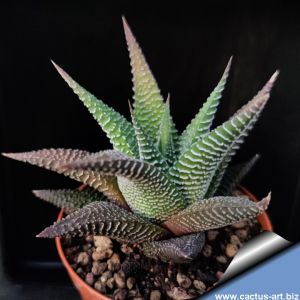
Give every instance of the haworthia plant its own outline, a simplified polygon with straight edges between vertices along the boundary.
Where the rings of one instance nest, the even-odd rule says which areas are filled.
[[[69,149],[50,149],[21,153],[8,153],[3,155],[11,158],[49,169],[81,182],[89,186],[86,190],[37,190],[33,193],[41,199],[73,212],[63,219],[42,231],[37,237],[71,237],[95,234],[108,236],[122,242],[138,244],[145,255],[167,261],[187,263],[196,258],[204,243],[204,231],[210,229],[229,225],[242,220],[255,217],[267,208],[270,201],[270,195],[255,204],[246,197],[233,197],[232,191],[253,165],[257,157],[244,164],[227,168],[232,158],[259,117],[269,98],[270,92],[279,72],[276,72],[258,94],[227,121],[215,128],[211,128],[216,111],[227,80],[232,58],[228,63],[222,78],[194,118],[180,136],[177,131],[171,115],[169,99],[165,102],[140,47],[124,18],[123,24],[131,61],[134,88],[132,116],[132,122],[99,100],[70,77],[64,70],[54,63],[55,68],[87,108],[105,132],[113,145],[113,149],[91,153],[86,151]]]

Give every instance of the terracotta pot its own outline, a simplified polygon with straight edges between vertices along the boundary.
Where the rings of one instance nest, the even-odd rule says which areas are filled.
[[[59,238],[55,238],[55,241],[59,256],[69,275],[72,281],[76,288],[79,292],[82,300],[107,300],[112,299],[97,291],[90,286],[76,273],[67,260],[62,248],[61,239]],[[273,228],[271,222],[267,213],[263,212],[262,214],[257,217],[258,220],[262,227],[266,231],[273,231]],[[256,202],[257,198],[246,189],[244,187],[240,187],[240,190],[252,200]],[[62,219],[64,212],[63,208],[58,215],[58,221]]]
[[[67,260],[62,248],[61,239],[59,238],[55,238],[56,247],[61,260],[69,275],[74,285],[78,291],[81,297],[81,299],[86,300],[109,300],[112,299],[106,296],[105,296],[94,289],[90,286],[76,273]],[[58,221],[62,219],[64,212],[63,208],[59,213],[58,217]]]

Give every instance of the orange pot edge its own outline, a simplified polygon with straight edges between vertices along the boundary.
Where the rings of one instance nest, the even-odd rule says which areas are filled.
[[[57,250],[60,258],[70,277],[74,285],[80,294],[82,300],[110,300],[112,299],[102,294],[94,289],[85,282],[74,270],[71,266],[66,257],[63,251],[63,250],[60,237],[56,237],[55,240]],[[64,211],[62,208],[58,216],[58,221],[62,219]]]

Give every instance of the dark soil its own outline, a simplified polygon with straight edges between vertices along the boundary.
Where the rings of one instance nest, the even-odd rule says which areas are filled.
[[[206,243],[198,258],[190,265],[169,264],[147,258],[139,252],[139,248],[133,248],[127,245],[122,245],[105,237],[97,237],[89,236],[85,238],[63,239],[63,247],[68,260],[79,276],[91,286],[102,293],[119,300],[128,299],[140,300],[145,299],[155,300],[164,299],[192,299],[211,289],[225,271],[237,251],[247,241],[260,232],[261,228],[257,220],[241,222],[218,230],[211,230],[206,232]]]

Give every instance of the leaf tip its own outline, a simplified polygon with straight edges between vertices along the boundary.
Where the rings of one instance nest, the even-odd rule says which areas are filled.
[[[51,59],[50,60],[52,64],[55,68],[60,74],[63,72],[63,69],[58,65]]]
[[[169,108],[170,104],[170,91],[167,96],[166,102],[166,106],[168,106]]]
[[[37,197],[40,197],[40,194],[41,190],[32,190],[33,195]]]
[[[1,155],[5,157],[11,158],[11,157],[13,153],[8,153],[2,152]]]
[[[266,84],[264,88],[264,89],[267,93],[271,93],[270,92],[274,85],[278,77],[280,72],[278,71],[280,70],[276,70]]]
[[[57,64],[53,61],[55,60],[50,59],[50,61],[56,68]]]
[[[261,156],[262,155],[258,153],[257,152],[254,156],[255,159],[259,159]]]
[[[257,162],[261,157],[262,156],[258,153],[256,153],[249,161],[249,165],[251,169]]]
[[[280,74],[280,70],[278,69],[277,69],[272,76],[271,79],[272,80],[275,82],[275,81],[279,75]]]
[[[48,193],[49,195],[49,190],[32,190],[32,194],[36,197],[40,199],[45,200],[48,198],[47,195]]]
[[[267,210],[268,207],[271,200],[271,192],[269,192],[267,196],[262,199],[262,200],[257,203],[258,207],[263,211],[263,210]]]
[[[58,65],[52,60],[51,61],[51,62],[57,71],[66,82],[67,82],[70,87],[72,87],[72,83],[74,82],[70,75],[65,71]]]
[[[23,153],[1,153],[2,156],[12,159],[22,161],[23,159]]]
[[[123,25],[126,26],[124,25],[128,25],[127,22],[125,15],[122,15],[121,17]]]
[[[51,227],[48,227],[44,229],[44,230],[35,236],[38,238],[52,238],[57,236],[59,235],[56,235],[53,231]]]
[[[227,71],[228,73],[230,69],[232,64],[233,56],[234,55],[231,55],[227,64],[225,71],[226,72]]]
[[[123,27],[124,31],[127,42],[129,45],[129,42],[134,40],[134,37],[129,25],[125,17],[123,16],[122,15],[122,19]]]

